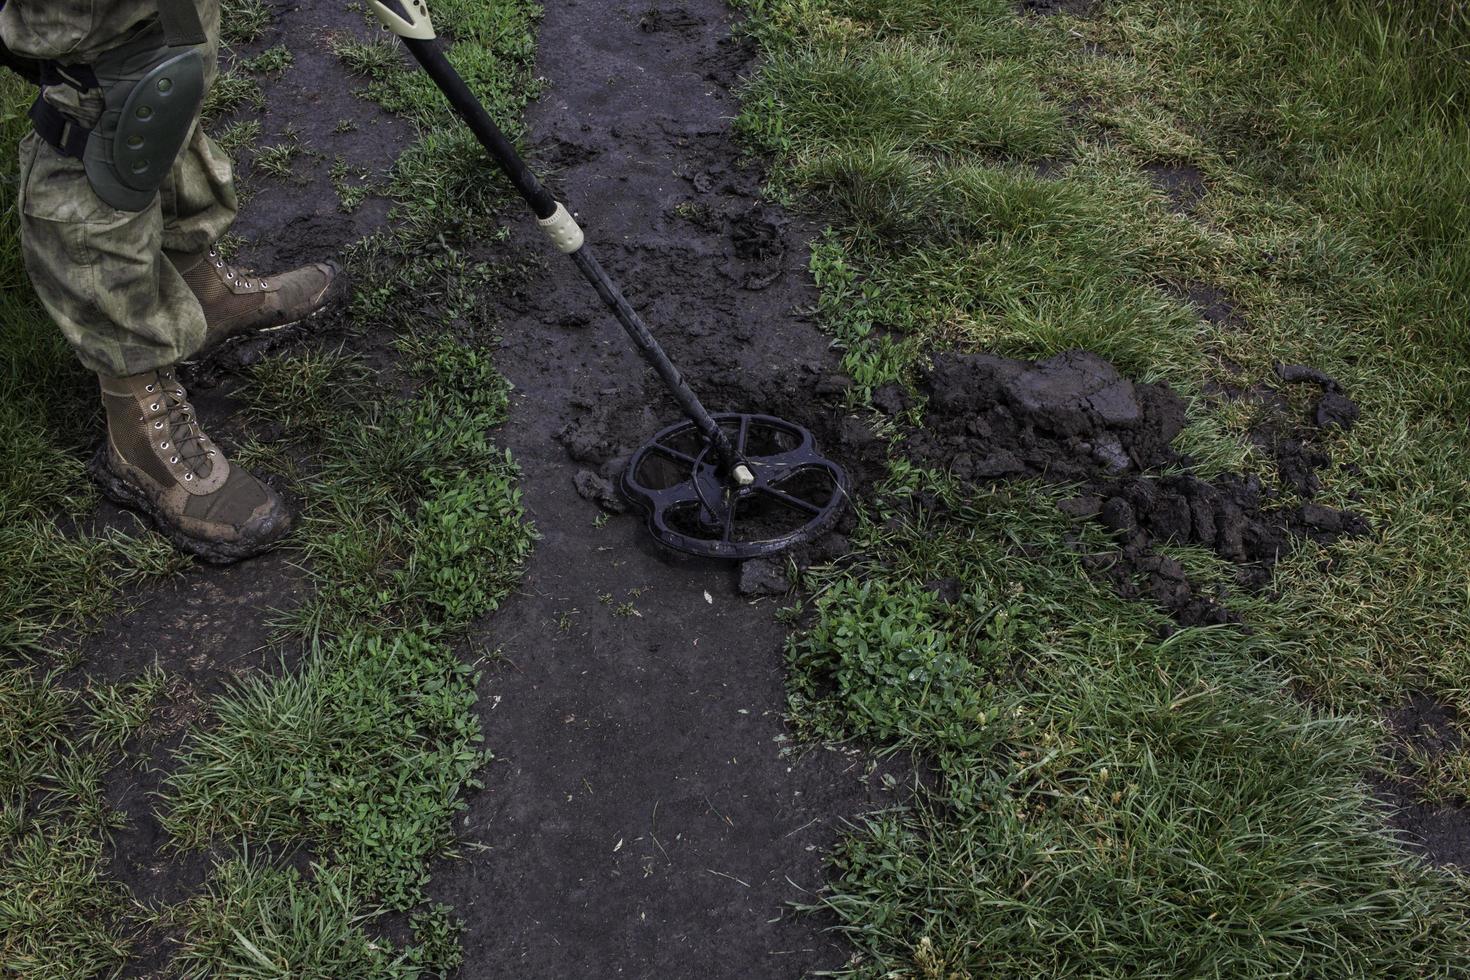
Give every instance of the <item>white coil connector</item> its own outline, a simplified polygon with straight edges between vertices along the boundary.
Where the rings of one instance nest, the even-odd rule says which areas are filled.
[[[583,231],[563,204],[558,203],[554,214],[547,218],[539,219],[539,224],[557,248],[564,254],[573,254],[582,248],[585,240]]]
[[[736,465],[732,472],[737,484],[742,487],[747,487],[755,483],[755,476],[746,464],[742,463]]]

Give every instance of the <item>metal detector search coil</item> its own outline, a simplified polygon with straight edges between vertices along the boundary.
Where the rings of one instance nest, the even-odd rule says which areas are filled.
[[[634,455],[623,475],[623,494],[645,514],[650,532],[661,542],[686,553],[717,558],[746,559],[774,554],[822,534],[835,524],[846,506],[849,490],[844,470],[820,454],[814,436],[806,429],[776,417],[747,414],[716,414],[715,422],[730,433],[737,453],[747,463],[752,479],[747,483],[721,475],[719,462],[690,421],[664,429]]]
[[[848,501],[847,477],[839,466],[821,456],[809,430],[766,415],[710,415],[615,282],[600,265],[572,214],[533,174],[438,47],[426,0],[367,0],[385,28],[398,36],[532,209],[540,225],[557,249],[570,257],[683,410],[689,420],[665,430],[636,454],[622,482],[624,494],[646,513],[651,534],[667,546],[694,554],[728,558],[746,558],[773,554],[813,539],[833,526]]]

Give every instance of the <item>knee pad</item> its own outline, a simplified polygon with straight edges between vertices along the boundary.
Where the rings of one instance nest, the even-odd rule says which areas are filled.
[[[172,169],[197,120],[205,93],[205,61],[196,48],[167,45],[152,31],[147,38],[111,51],[92,65],[106,107],[90,133],[83,154],[86,175],[94,191],[105,202],[121,211],[140,211],[149,206]]]

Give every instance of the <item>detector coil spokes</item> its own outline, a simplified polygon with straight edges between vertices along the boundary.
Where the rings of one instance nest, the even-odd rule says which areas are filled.
[[[848,500],[848,482],[844,469],[821,454],[814,436],[805,428],[769,415],[726,413],[712,417],[728,435],[738,462],[744,463],[753,479],[742,485],[694,423],[686,421],[663,430],[634,454],[623,476],[622,489],[628,500],[645,514],[650,533],[663,544],[682,552],[709,557],[745,559],[772,555],[816,538],[834,526]]]

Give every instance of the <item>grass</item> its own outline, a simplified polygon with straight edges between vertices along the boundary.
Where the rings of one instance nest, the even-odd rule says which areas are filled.
[[[477,296],[504,272],[469,261],[453,243],[474,237],[436,201],[424,199],[439,183],[395,184],[400,226],[354,246],[348,258],[359,290],[352,314],[354,329],[391,338],[399,366],[387,375],[365,372],[356,357],[338,348],[268,359],[257,366],[244,393],[254,418],[272,419],[278,436],[269,449],[252,443],[250,459],[291,472],[307,504],[295,544],[312,580],[312,594],[280,622],[281,636],[309,647],[303,663],[286,673],[247,679],[210,705],[209,724],[186,739],[167,782],[163,821],[182,847],[224,840],[241,849],[267,844],[309,847],[321,866],[299,883],[267,864],[222,868],[207,907],[227,921],[262,919],[261,904],[231,905],[246,879],[263,876],[268,887],[330,920],[325,932],[352,946],[382,909],[409,911],[414,942],[399,953],[370,959],[364,976],[411,976],[448,969],[458,958],[457,921],[449,908],[424,904],[427,862],[454,851],[453,818],[487,758],[475,709],[478,672],[451,645],[471,622],[495,610],[517,581],[534,536],[521,511],[514,463],[490,439],[506,415],[508,388],[479,346],[494,336],[494,321]],[[259,955],[217,926],[192,928],[185,959],[210,965],[308,963],[336,945],[310,940],[292,918],[290,928],[264,920],[256,930],[270,937]],[[450,166],[483,173],[479,157],[449,161],[452,119],[425,106],[411,113],[421,137],[403,159],[435,174]],[[528,33],[533,7],[518,3],[475,5],[477,19]],[[481,67],[504,90],[528,70],[523,58],[503,58]],[[477,36],[470,21],[457,35],[464,50],[507,49],[503,38]],[[356,976],[341,958],[316,966],[323,976]],[[487,230],[500,199],[477,190]],[[350,876],[355,900],[335,899],[342,875]],[[438,94],[419,90],[411,97],[438,102]],[[331,174],[340,194],[346,170]]]
[[[132,943],[128,936],[143,918],[124,888],[107,877],[104,838],[126,821],[107,801],[102,780],[112,768],[139,761],[138,751],[156,735],[155,712],[169,697],[169,678],[155,667],[127,683],[77,690],[62,683],[55,671],[39,672],[27,664],[0,665],[0,842],[5,858],[0,864],[0,957],[13,975],[23,977],[85,977],[110,973],[126,961]]]
[[[373,940],[364,927],[374,914],[346,870],[315,866],[309,879],[293,868],[275,868],[266,861],[248,856],[225,863],[212,877],[207,893],[190,900],[170,913],[170,924],[183,935],[182,948],[172,967],[185,979],[225,976],[254,980],[285,977],[360,977],[366,980],[405,980],[423,975],[415,958]]]
[[[1362,775],[1382,763],[1379,712],[1423,690],[1466,715],[1467,577],[1466,305],[1470,297],[1470,82],[1462,67],[1470,30],[1463,5],[1130,0],[1098,5],[1092,17],[1027,17],[994,0],[748,0],[763,67],[746,89],[739,130],[773,161],[772,196],[830,220],[811,260],[822,318],[860,389],[912,381],[930,353],[958,348],[1037,358],[1080,346],[1103,353],[1135,378],[1167,381],[1192,401],[1184,445],[1210,469],[1274,473],[1246,439],[1255,413],[1207,394],[1213,385],[1270,383],[1275,361],[1312,363],[1335,375],[1365,410],[1357,429],[1330,437],[1324,502],[1366,512],[1377,533],[1325,550],[1309,546],[1282,563],[1275,594],[1233,598],[1252,629],[1172,632],[1154,612],[1119,600],[1088,579],[1080,557],[1109,546],[1060,520],[1057,488],[966,490],[893,457],[890,483],[865,519],[859,563],[808,578],[818,597],[790,644],[792,718],[807,734],[924,754],[941,777],[908,808],[872,819],[833,854],[834,883],[823,898],[857,951],[842,975],[858,977],[1455,975],[1466,970],[1465,879],[1411,862],[1387,837]],[[1440,799],[1470,796],[1464,751],[1417,756],[1427,792]],[[1244,329],[1213,329],[1177,295],[1186,283],[1207,284],[1235,304]],[[1197,168],[1207,191],[1190,210],[1150,179],[1147,167]],[[944,518],[916,515],[905,501],[939,487],[953,507]],[[1194,574],[1229,579],[1213,556],[1186,553]],[[926,587],[941,578],[966,585],[953,605]]]
[[[97,498],[83,471],[84,458],[99,430],[101,414],[94,378],[79,366],[30,290],[22,287],[26,276],[19,248],[15,198],[15,163],[12,154],[0,167],[0,281],[11,285],[0,290],[0,314],[7,327],[0,335],[0,524],[0,603],[7,613],[0,621],[0,650],[34,649],[51,630],[64,623],[83,624],[110,607],[122,586],[154,580],[178,567],[166,542],[150,533],[131,537],[109,532],[66,533],[62,527],[87,519]],[[32,96],[16,78],[0,79],[0,137],[13,146],[28,124],[24,113]]]
[[[6,329],[0,332],[0,609],[0,774],[0,961],[18,976],[90,976],[113,970],[125,957],[126,898],[104,872],[103,840],[116,820],[102,799],[101,776],[124,758],[119,743],[141,726],[145,699],[123,690],[100,692],[95,698],[61,684],[55,670],[71,656],[47,641],[58,627],[85,629],[118,604],[124,586],[154,582],[179,566],[167,543],[153,535],[86,531],[85,525],[96,499],[82,464],[100,420],[93,379],[79,365],[25,283],[17,235],[15,158],[11,153],[0,160],[0,306]],[[0,140],[13,147],[26,126],[24,111],[33,95],[15,78],[0,76]]]
[[[297,179],[293,169],[298,160],[309,153],[302,144],[300,132],[293,127],[288,127],[280,134],[280,142],[260,147],[255,150],[252,162],[254,169],[266,175],[282,181],[291,181]]]
[[[100,420],[92,387],[27,289],[5,289],[5,406],[0,412],[6,459],[0,470],[1,592],[9,614],[0,632],[8,656],[0,684],[0,836],[7,898],[0,905],[0,957],[19,977],[108,976],[127,959],[138,928],[168,929],[179,975],[390,977],[445,975],[461,960],[454,910],[424,901],[427,861],[454,852],[453,818],[487,758],[475,712],[477,671],[453,645],[470,622],[494,610],[516,581],[533,537],[520,508],[514,463],[491,440],[505,413],[507,387],[479,348],[494,337],[494,322],[475,292],[507,273],[466,259],[458,245],[474,241],[467,224],[446,225],[442,203],[417,197],[440,173],[456,167],[468,189],[480,162],[449,136],[450,118],[427,104],[438,96],[423,87],[398,102],[421,127],[412,165],[419,176],[397,199],[409,222],[349,249],[359,293],[353,327],[378,338],[391,337],[395,367],[367,372],[356,355],[328,347],[279,355],[258,365],[241,393],[263,435],[248,428],[235,461],[290,473],[305,504],[302,527],[289,547],[311,576],[313,595],[280,622],[275,645],[300,660],[276,674],[247,674],[188,714],[197,720],[167,756],[158,814],[176,847],[212,846],[225,855],[199,895],[176,906],[144,908],[106,874],[105,841],[126,816],[110,808],[102,783],[109,770],[141,761],[135,747],[152,737],[152,713],[175,693],[168,676],[153,670],[117,688],[82,689],[44,666],[75,659],[62,639],[107,615],[126,585],[147,583],[186,565],[155,535],[84,532],[96,499],[81,471],[84,446]],[[500,110],[514,117],[526,96],[534,7],[518,0],[474,6],[457,48],[498,96]],[[212,119],[264,104],[264,86],[294,69],[289,50],[276,45],[225,70],[207,108]],[[297,139],[256,151],[260,124],[247,119],[225,134],[232,151],[289,177]],[[270,6],[248,0],[227,5],[227,44],[254,45],[269,34]],[[24,283],[12,215],[0,242],[8,282]],[[402,944],[381,939],[377,922],[387,909],[404,910],[411,938]],[[25,92],[4,82],[5,135],[21,133]],[[495,192],[473,189],[484,234],[494,233]],[[357,192],[344,172],[332,175],[345,197]]]
[[[1089,18],[1028,19],[992,0],[750,0],[751,29],[768,57],[746,95],[741,132],[774,160],[773,194],[831,218],[812,258],[822,317],[861,388],[909,379],[933,350],[993,349],[1027,357],[1090,346],[1139,378],[1167,380],[1194,402],[1190,450],[1219,469],[1263,466],[1246,444],[1250,415],[1206,396],[1212,380],[1264,381],[1275,359],[1309,361],[1337,375],[1366,410],[1359,429],[1333,437],[1326,503],[1360,502],[1380,533],[1285,561],[1276,594],[1235,598],[1254,630],[1183,630],[1090,580],[1081,559],[1109,543],[1062,521],[1050,487],[967,490],[899,459],[855,536],[859,560],[807,576],[814,597],[790,643],[791,717],[803,734],[921,755],[935,775],[906,807],[872,816],[838,846],[823,903],[854,947],[848,977],[1459,975],[1467,971],[1465,879],[1412,862],[1385,835],[1362,778],[1380,760],[1377,710],[1418,689],[1465,710],[1465,567],[1470,486],[1465,467],[1466,131],[1459,6],[1254,4],[1233,0],[1119,0]],[[295,557],[311,572],[311,597],[283,616],[278,642],[301,661],[242,679],[212,701],[171,760],[160,814],[178,845],[215,845],[227,853],[200,894],[174,907],[140,910],[106,872],[104,842],[116,825],[102,777],[136,760],[171,681],[155,670],[111,688],[62,681],[56,628],[82,629],[116,604],[124,586],[150,583],[180,567],[156,536],[91,533],[82,458],[98,419],[92,387],[25,288],[1,289],[0,600],[17,613],[0,625],[0,956],[19,976],[105,976],[126,960],[133,925],[170,927],[184,976],[412,977],[451,971],[459,958],[454,912],[425,901],[425,861],[453,850],[452,820],[487,756],[474,713],[476,677],[453,644],[509,593],[531,541],[514,487],[515,466],[491,441],[507,391],[481,351],[495,327],[479,296],[513,273],[474,262],[472,243],[493,234],[498,188],[423,78],[391,68],[392,45],[340,44],[338,57],[421,134],[393,172],[399,230],[355,246],[357,328],[392,338],[399,365],[385,372],[331,348],[266,360],[243,391],[254,418],[275,422],[236,457],[291,473],[306,505]],[[454,57],[500,119],[514,119],[530,89],[531,5],[446,0],[440,19],[456,24]],[[1249,328],[1211,331],[1163,285],[1201,281],[1229,294]],[[1141,168],[1157,163],[1198,167],[1209,189],[1193,212],[1180,213]],[[1470,769],[1461,751],[1421,760],[1429,793],[1464,798]],[[261,43],[270,29],[268,4],[236,0],[227,19],[233,44]],[[259,104],[262,83],[242,70],[223,76],[212,112]],[[1,124],[11,140],[23,129],[24,92],[4,82]],[[10,207],[0,245],[5,284],[23,282]],[[384,909],[408,910],[412,940],[398,945],[377,937]],[[945,515],[916,514],[908,502],[917,490],[945,496]],[[1199,574],[1229,574],[1209,555],[1187,554]],[[964,585],[953,603],[928,587],[946,577]],[[635,605],[608,594],[609,614],[635,615]],[[291,70],[277,52],[258,71]]]

